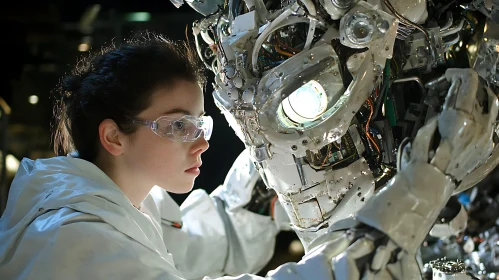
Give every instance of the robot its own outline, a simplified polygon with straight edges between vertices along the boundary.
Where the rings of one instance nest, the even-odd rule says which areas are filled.
[[[465,229],[466,214],[462,207],[450,219],[436,222],[452,196],[471,189],[499,164],[498,109],[497,53],[490,53],[490,47],[499,47],[491,37],[489,44],[483,45],[483,23],[493,26],[497,17],[497,8],[487,1],[477,1],[461,4],[451,1],[367,0],[278,0],[187,0],[187,4],[206,17],[192,25],[198,56],[214,74],[214,100],[246,148],[246,153],[238,161],[251,161],[250,180],[261,180],[268,189],[258,197],[266,201],[275,193],[292,229],[296,232],[305,248],[305,259],[319,252],[330,257],[334,279],[421,279],[423,269],[418,257],[419,248],[429,233],[439,237],[457,234]],[[218,194],[230,208],[244,207],[255,202],[254,189],[228,185]],[[432,279],[473,279],[473,275],[465,271],[461,262],[432,261]],[[178,8],[184,0],[171,0]]]

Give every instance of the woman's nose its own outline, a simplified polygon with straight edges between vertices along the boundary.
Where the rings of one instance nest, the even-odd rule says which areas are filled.
[[[192,147],[192,153],[194,154],[198,153],[201,154],[206,151],[209,147],[209,143],[208,142],[205,138],[204,136],[204,132],[203,131],[199,138],[195,141],[193,146]]]

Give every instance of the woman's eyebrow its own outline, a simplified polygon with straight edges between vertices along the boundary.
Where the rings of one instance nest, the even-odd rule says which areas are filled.
[[[191,115],[191,114],[188,110],[180,108],[173,108],[175,109],[167,110],[169,111],[163,113],[164,115],[178,113],[182,113],[186,115]]]

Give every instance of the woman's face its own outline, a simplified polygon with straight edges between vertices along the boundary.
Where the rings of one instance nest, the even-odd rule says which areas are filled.
[[[191,190],[195,179],[199,174],[198,168],[201,164],[201,154],[208,149],[209,145],[203,136],[192,142],[177,142],[158,136],[148,126],[140,126],[136,132],[131,135],[127,151],[124,156],[127,167],[133,174],[134,180],[139,180],[140,184],[145,183],[151,186],[157,185],[172,193],[185,193]],[[136,117],[142,120],[154,121],[161,116],[181,117],[187,115],[198,117],[204,114],[204,106],[202,90],[197,83],[188,81],[179,80],[171,87],[161,87],[152,94],[150,106]]]

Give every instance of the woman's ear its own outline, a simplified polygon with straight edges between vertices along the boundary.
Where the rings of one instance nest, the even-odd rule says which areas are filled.
[[[118,126],[114,120],[109,119],[105,119],[100,123],[99,128],[99,136],[100,142],[104,149],[112,155],[117,156],[121,155],[124,151],[124,138]]]

